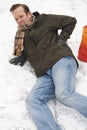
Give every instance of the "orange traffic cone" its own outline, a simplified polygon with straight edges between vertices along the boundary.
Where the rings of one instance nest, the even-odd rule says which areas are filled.
[[[78,54],[78,59],[82,61],[87,62],[87,25],[83,27],[82,38],[81,45],[80,43]]]

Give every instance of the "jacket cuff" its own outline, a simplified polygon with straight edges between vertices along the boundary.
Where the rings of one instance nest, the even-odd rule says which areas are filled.
[[[60,39],[59,38],[57,45],[60,46],[66,44],[66,42],[64,40]]]

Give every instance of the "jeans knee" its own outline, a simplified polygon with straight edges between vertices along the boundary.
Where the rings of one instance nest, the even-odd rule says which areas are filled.
[[[56,94],[56,97],[59,102],[63,102],[65,98],[64,94]]]
[[[73,91],[69,91],[65,90],[67,91],[61,91],[63,92],[56,93],[56,96],[57,100],[61,102],[62,103],[66,103],[66,102],[68,98],[69,100],[70,96],[71,98],[74,93],[74,89]]]
[[[35,104],[39,104],[39,97],[38,96],[34,96],[31,92],[27,97],[26,100],[26,104],[31,107],[35,105]]]

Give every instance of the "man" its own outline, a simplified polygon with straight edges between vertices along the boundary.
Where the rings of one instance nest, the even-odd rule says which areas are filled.
[[[57,124],[56,123],[50,110],[48,106],[47,107],[47,102],[55,97],[56,97],[57,100],[63,104],[76,110],[84,116],[87,117],[87,97],[84,96],[76,92],[75,91],[75,81],[76,73],[78,66],[78,64],[70,48],[67,44],[67,41],[72,33],[76,23],[76,19],[73,17],[61,15],[44,14],[40,14],[37,12],[32,14],[27,6],[28,5],[20,4],[14,4],[10,9],[10,10],[18,25],[18,30],[16,34],[15,40],[14,51],[14,55],[16,55],[16,57],[10,60],[10,63],[15,65],[20,64],[22,67],[27,59],[31,64],[34,69],[37,76],[37,80],[35,85],[33,89],[31,91],[27,98],[27,107],[36,125],[38,130],[62,130],[62,128]],[[58,34],[58,30],[60,30],[61,28],[61,32],[62,33]]]

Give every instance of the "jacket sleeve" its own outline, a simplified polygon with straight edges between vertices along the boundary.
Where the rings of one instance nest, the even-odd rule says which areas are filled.
[[[51,21],[49,23],[50,28],[54,30],[58,30],[61,29],[61,33],[60,34],[59,39],[61,39],[65,41],[67,41],[68,38],[70,38],[70,36],[72,33],[75,27],[77,21],[76,18],[70,16],[60,15],[49,15],[48,18],[49,16],[49,20],[47,21]]]
[[[71,34],[72,34],[73,31],[75,27],[76,23],[76,19],[74,18],[68,18],[72,20],[68,20],[67,18],[67,22],[65,19],[65,25],[62,24],[62,29],[61,27],[62,30],[60,34],[59,39],[61,39],[65,41],[67,41],[67,39],[69,39]]]

